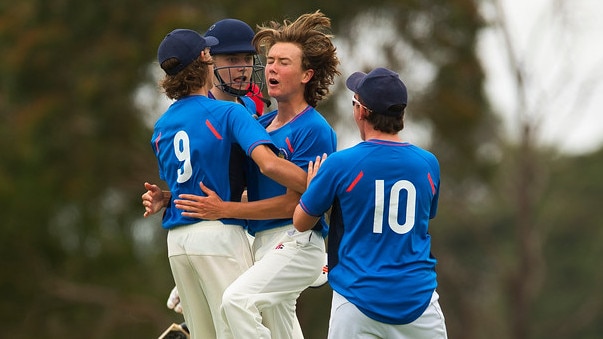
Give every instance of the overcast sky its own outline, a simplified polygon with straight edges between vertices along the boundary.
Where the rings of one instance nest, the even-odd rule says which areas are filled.
[[[603,60],[603,45],[600,40],[603,29],[603,0],[574,0],[570,1],[552,0],[500,0],[504,11],[517,57],[526,73],[527,101],[526,118],[539,124],[539,140],[545,144],[554,145],[564,152],[573,154],[586,153],[599,148],[603,142]],[[503,43],[502,37],[497,31],[487,30],[482,37],[480,48],[488,78],[487,88],[491,101],[505,120],[506,131],[512,136],[517,129],[519,116],[517,101],[507,66],[506,52],[500,48]],[[484,14],[487,18],[493,13],[491,7],[484,7]]]

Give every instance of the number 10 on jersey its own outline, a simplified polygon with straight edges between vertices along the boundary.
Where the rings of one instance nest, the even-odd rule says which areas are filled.
[[[387,221],[390,228],[397,234],[404,234],[409,232],[414,226],[415,221],[416,199],[416,189],[412,182],[406,180],[402,180],[395,183],[391,188],[388,202],[389,210]],[[383,231],[385,199],[385,187],[384,180],[375,180],[375,205],[373,231],[375,233],[382,233]],[[406,218],[403,224],[398,223],[398,214],[400,202],[400,191],[405,190],[407,194],[406,206]]]

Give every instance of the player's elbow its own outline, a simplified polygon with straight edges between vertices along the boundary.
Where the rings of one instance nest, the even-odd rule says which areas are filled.
[[[284,211],[284,213],[290,216],[294,215],[296,208],[298,204],[299,199],[295,200],[289,199],[289,200],[282,204],[282,208]]]
[[[273,159],[267,159],[258,164],[261,173],[264,175],[272,178],[273,177],[278,173],[279,166],[277,162],[276,157]]]
[[[316,221],[313,217],[309,216],[301,207],[300,205],[297,205],[293,214],[293,224],[296,229],[301,232],[307,231],[313,227]]]
[[[279,169],[278,157],[265,145],[261,145],[253,151],[251,155],[253,160],[255,161],[259,168],[261,173],[266,176],[271,177],[277,173]]]
[[[304,232],[309,230],[311,229],[313,225],[310,225],[298,222],[294,222],[296,221],[294,220],[293,224],[296,230],[300,232]]]

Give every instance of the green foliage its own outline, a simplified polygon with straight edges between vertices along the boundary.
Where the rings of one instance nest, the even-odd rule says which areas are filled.
[[[539,337],[558,338],[576,337],[585,338],[596,338],[603,329],[601,324],[603,305],[603,293],[600,287],[603,282],[603,273],[600,269],[599,259],[603,252],[601,244],[603,240],[603,216],[600,212],[600,198],[603,191],[603,182],[600,178],[600,174],[603,169],[603,150],[595,153],[570,159],[558,159],[551,162],[550,177],[550,187],[544,192],[542,201],[539,207],[539,222],[545,239],[543,252],[546,262],[546,276],[540,295],[535,304],[534,331]]]
[[[65,1],[53,2],[23,1],[1,12],[0,45],[5,52],[0,63],[3,76],[0,104],[3,148],[0,169],[0,200],[7,211],[2,227],[1,252],[3,263],[1,316],[6,334],[10,337],[68,337],[75,333],[99,332],[86,337],[120,337],[113,334],[133,325],[123,321],[126,302],[152,305],[151,311],[133,304],[130,317],[146,323],[148,336],[156,334],[170,317],[162,305],[165,292],[172,283],[164,251],[150,251],[144,258],[135,253],[137,246],[163,249],[164,240],[157,236],[147,243],[137,244],[133,234],[133,223],[141,216],[140,198],[143,180],[156,177],[148,142],[149,134],[130,98],[143,79],[143,72],[155,51],[152,25],[156,13],[151,5],[146,12],[138,10],[152,4],[148,2],[96,2]],[[138,21],[133,22],[130,14],[136,12]],[[157,222],[146,227],[158,228]]]

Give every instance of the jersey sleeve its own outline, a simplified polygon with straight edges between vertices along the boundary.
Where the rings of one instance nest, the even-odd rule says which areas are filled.
[[[241,96],[239,98],[243,104],[244,106],[251,116],[259,116],[256,107],[256,103],[251,97],[247,96]]]
[[[269,146],[273,149],[275,148],[268,133],[266,131],[246,110],[242,105],[237,105],[231,108],[232,111],[228,115],[234,140],[238,143],[248,156],[250,156],[252,152],[257,146],[265,144]]]

